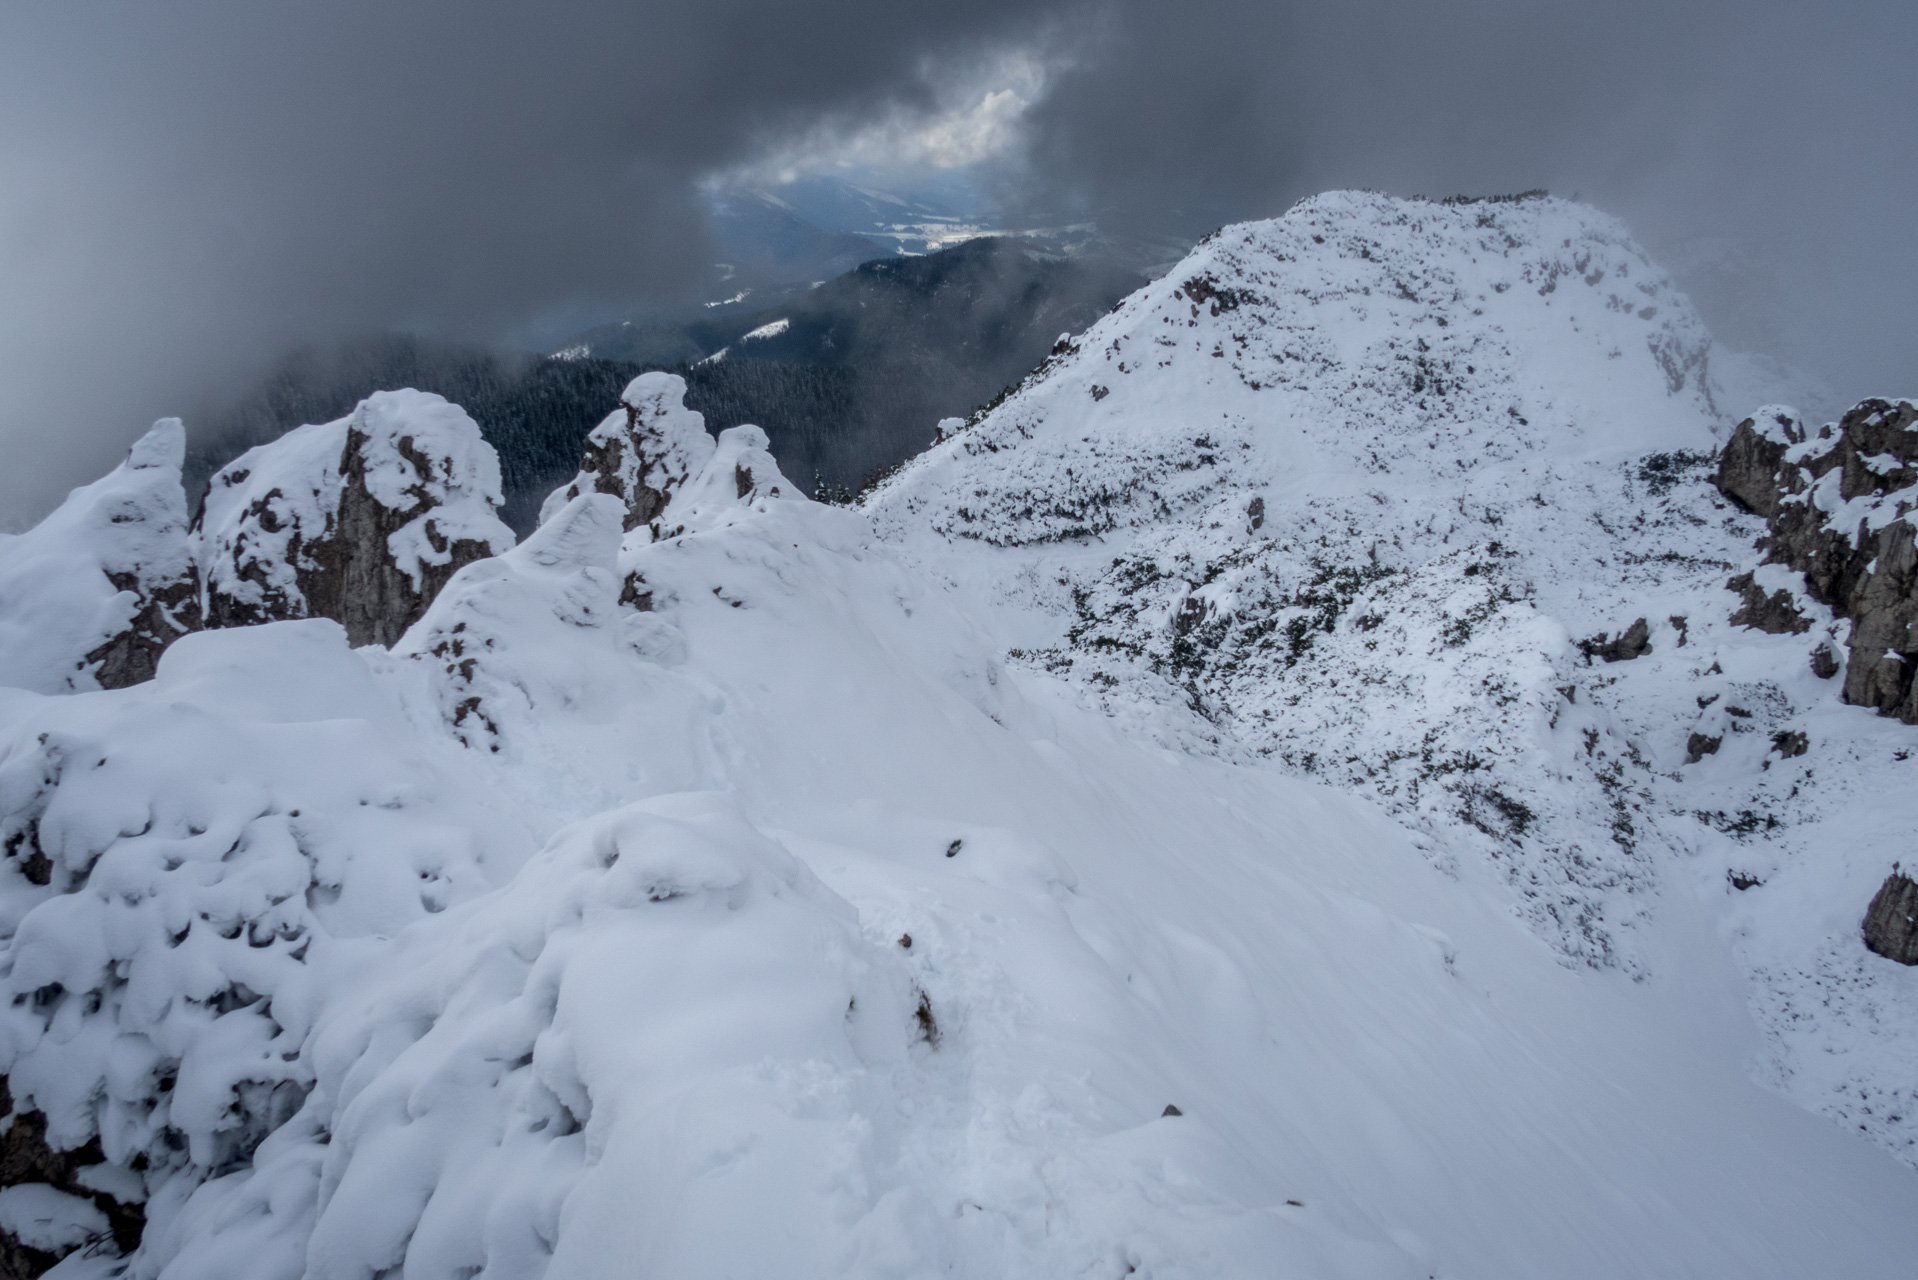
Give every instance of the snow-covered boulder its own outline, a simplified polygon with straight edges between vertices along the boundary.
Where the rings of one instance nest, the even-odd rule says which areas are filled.
[[[901,950],[860,930],[858,913],[721,796],[693,794],[627,806],[560,832],[509,888],[463,920],[457,931],[406,936],[378,982],[317,1032],[315,1090],[304,1117],[263,1148],[250,1184],[209,1190],[207,1200],[269,1250],[256,1273],[341,1277],[387,1274],[603,1277],[759,1274],[775,1247],[783,1275],[841,1275],[848,1224],[825,1206],[855,1213],[872,1196],[854,1185],[836,1193],[818,1183],[865,1174],[880,1153],[845,1148],[844,1116],[908,1064],[920,1033],[914,991]],[[213,1280],[243,1264],[231,1235],[194,1240],[167,1273]],[[798,1092],[818,1095],[820,1106],[794,1105]]]
[[[509,815],[480,818],[492,804],[448,746],[419,738],[333,621],[318,619],[192,634],[167,649],[154,680],[124,691],[69,698],[6,692],[0,702],[0,942],[0,1066],[16,1115],[36,1115],[49,1151],[91,1150],[96,1182],[123,1203],[172,1203],[205,1178],[245,1164],[262,1138],[298,1110],[313,1077],[301,1051],[313,1018],[365,943],[475,895],[515,871],[534,843]]]
[[[125,462],[103,479],[74,490],[62,505],[26,534],[0,537],[0,683],[47,693],[122,687],[152,678],[160,654],[176,639],[200,626],[200,604],[181,479],[185,432],[178,418],[161,419],[132,447]]]
[[[552,492],[540,510],[542,524],[580,495],[594,492],[613,495],[624,503],[623,527],[630,531],[658,519],[672,495],[705,465],[713,451],[713,440],[705,429],[703,415],[684,406],[686,384],[681,376],[652,371],[633,380],[622,393],[620,406],[588,434],[580,471],[574,480]]]
[[[495,513],[502,499],[498,459],[465,411],[434,394],[405,390],[376,393],[336,422],[305,426],[242,455],[214,476],[198,518],[208,626],[231,627],[292,618],[327,617],[342,623],[353,645],[392,644],[413,624],[459,567],[513,546],[513,535]]]
[[[447,726],[465,744],[497,753],[517,735],[566,716],[568,711],[612,702],[615,677],[606,670],[616,657],[619,583],[616,573],[625,509],[615,496],[589,492],[574,498],[509,553],[470,564],[454,576],[425,615],[394,648],[395,653],[434,669],[433,694]]]

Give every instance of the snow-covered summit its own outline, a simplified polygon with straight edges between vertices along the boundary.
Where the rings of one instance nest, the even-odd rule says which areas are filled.
[[[1621,457],[1656,449],[1709,448],[1721,413],[1714,396],[1710,337],[1690,304],[1616,220],[1584,206],[1544,197],[1505,202],[1441,203],[1338,191],[1303,201],[1281,218],[1225,228],[1056,354],[1003,403],[902,471],[871,504],[881,528],[928,525],[941,534],[1007,545],[1098,535],[1184,513],[1229,487],[1253,496],[1266,485],[1344,492],[1423,485],[1530,456]]]

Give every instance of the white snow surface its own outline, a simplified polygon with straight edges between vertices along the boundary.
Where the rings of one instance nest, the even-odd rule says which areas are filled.
[[[0,678],[7,684],[51,694],[99,688],[85,656],[127,628],[142,603],[137,592],[118,588],[110,575],[121,575],[152,583],[190,576],[193,564],[181,476],[186,436],[180,419],[161,419],[132,447],[125,462],[102,479],[76,489],[36,527],[19,535],[0,535]]]
[[[27,1247],[46,1252],[64,1253],[108,1232],[108,1223],[104,1214],[91,1202],[42,1184],[23,1184],[0,1189],[0,1229],[12,1235]]]
[[[743,342],[774,337],[784,334],[790,329],[790,319],[782,318],[758,327],[742,335],[739,340]]]
[[[1030,385],[899,475],[864,511],[809,503],[781,476],[756,427],[724,432],[652,526],[623,533],[620,499],[587,491],[552,503],[525,545],[462,569],[390,654],[315,620],[197,634],[175,644],[148,686],[68,695],[0,689],[0,970],[16,998],[0,1022],[0,1070],[69,1147],[97,1134],[112,1162],[143,1161],[149,1229],[128,1277],[1109,1277],[1899,1277],[1918,1253],[1918,1172],[1890,1157],[1907,1095],[1832,1093],[1908,1080],[1918,988],[1855,941],[1886,842],[1911,822],[1898,786],[1911,729],[1844,706],[1804,666],[1811,636],[1736,633],[1722,579],[1750,565],[1757,522],[1715,505],[1697,457],[1722,431],[1703,328],[1613,221],[1563,202],[1451,207],[1338,194],[1217,238],[1094,328]],[[1571,639],[1653,621],[1650,655],[1590,666]],[[1209,275],[1233,306],[1192,316],[1184,282]],[[1719,753],[1684,766],[1686,732],[1723,729]],[[1784,758],[1768,735],[1802,725],[1813,751]]]

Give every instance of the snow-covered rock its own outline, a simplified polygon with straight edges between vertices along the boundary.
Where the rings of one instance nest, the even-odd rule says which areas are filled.
[[[64,503],[33,529],[20,535],[0,535],[0,684],[47,693],[122,687],[151,678],[161,653],[178,637],[199,627],[200,607],[181,476],[185,434],[179,419],[162,419],[133,446],[125,462],[105,478],[72,491]]]
[[[460,566],[512,547],[514,535],[494,514],[501,501],[498,460],[470,417],[435,394],[404,390],[375,393],[340,421],[302,427],[248,451],[214,476],[196,523],[200,537],[208,626],[227,627],[303,617],[328,617],[343,624],[353,645],[394,643],[419,616]]]
[[[156,679],[112,696],[50,697],[7,691],[0,744],[0,971],[12,1001],[0,1009],[0,1063],[16,1113],[39,1112],[51,1150],[70,1151],[97,1140],[100,1160],[133,1176],[139,1199],[184,1193],[205,1177],[243,1166],[260,1140],[298,1109],[312,1078],[302,1049],[336,964],[351,972],[354,939],[385,934],[479,892],[526,857],[532,838],[509,819],[472,822],[490,803],[460,772],[454,748],[417,739],[334,621],[314,620],[191,634],[165,652]]]
[[[620,406],[588,434],[579,475],[549,496],[539,514],[542,524],[582,494],[595,492],[614,496],[624,503],[623,527],[628,530],[648,525],[658,518],[675,491],[701,470],[713,453],[713,439],[705,430],[703,415],[684,407],[685,381],[677,375],[652,371],[633,380],[622,393]]]
[[[611,494],[586,493],[574,499],[506,555],[474,562],[456,574],[422,618],[394,648],[394,652],[437,668],[432,684],[442,714],[453,733],[468,745],[497,753],[518,725],[527,730],[606,703],[613,694],[606,668],[617,654],[617,565],[624,509]]]
[[[1763,546],[1769,561],[1801,574],[1803,590],[1850,622],[1844,696],[1848,702],[1918,725],[1918,698],[1911,673],[1918,668],[1918,547],[1910,517],[1918,505],[1918,409],[1908,400],[1867,399],[1813,433],[1790,408],[1769,405],[1739,425],[1724,450],[1715,482],[1725,495],[1768,520]],[[1809,630],[1809,622],[1781,601],[1782,586],[1762,608],[1763,592],[1748,576],[1744,586],[1750,623],[1768,629]]]

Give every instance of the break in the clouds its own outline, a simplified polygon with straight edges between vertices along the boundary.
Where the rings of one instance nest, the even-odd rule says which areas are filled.
[[[1438,194],[1552,187],[1624,214],[1655,249],[1694,259],[1708,314],[1724,331],[1812,365],[1848,393],[1909,389],[1914,371],[1906,312],[1918,272],[1907,229],[1918,177],[1918,126],[1908,81],[1918,16],[1889,0],[1812,4],[1626,0],[1608,6],[1388,0],[1310,6],[1258,0],[1033,0],[902,7],[870,0],[572,0],[540,6],[473,0],[262,5],[233,0],[18,4],[0,14],[0,520],[17,524],[102,467],[150,419],[193,407],[291,342],[388,327],[483,339],[514,333],[539,314],[580,313],[686,288],[708,257],[695,192],[716,175],[791,173],[830,164],[987,169],[1010,207],[1089,213],[1115,228],[1200,231],[1224,220],[1274,214],[1299,195],[1338,185]]]

